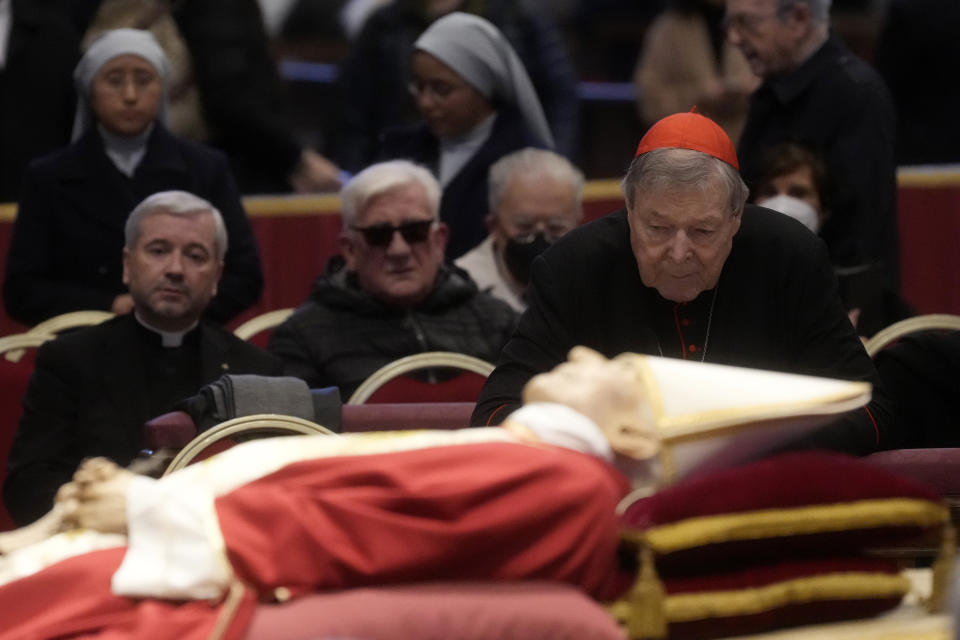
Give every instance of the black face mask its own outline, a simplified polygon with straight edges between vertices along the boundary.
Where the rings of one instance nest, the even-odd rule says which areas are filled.
[[[532,262],[540,254],[548,248],[551,244],[542,233],[537,233],[532,241],[524,243],[519,242],[512,238],[508,239],[504,251],[504,261],[512,276],[525,287],[529,280]]]

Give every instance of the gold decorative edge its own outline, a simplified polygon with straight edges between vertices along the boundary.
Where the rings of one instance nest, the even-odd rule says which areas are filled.
[[[925,314],[895,322],[877,333],[865,343],[865,348],[868,354],[872,357],[885,347],[899,338],[912,333],[930,330],[960,330],[960,315],[948,314]]]
[[[316,423],[297,417],[278,414],[255,414],[248,416],[244,416],[225,421],[199,434],[180,450],[168,466],[163,475],[165,476],[189,465],[197,455],[209,446],[226,438],[247,432],[267,429],[288,432],[292,435],[337,435],[333,431]]]
[[[262,331],[276,326],[284,322],[293,312],[295,308],[289,307],[270,311],[254,317],[244,322],[235,328],[233,332],[236,336],[243,340],[248,340]]]

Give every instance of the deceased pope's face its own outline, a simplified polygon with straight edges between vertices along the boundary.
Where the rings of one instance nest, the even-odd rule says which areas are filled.
[[[610,360],[594,350],[584,347],[575,347],[570,353],[568,360],[551,371],[532,378],[524,388],[523,399],[525,403],[548,402],[566,405],[591,419],[602,429],[616,452],[637,459],[650,459],[659,449],[659,440],[652,420],[646,392],[640,379],[633,359],[637,357],[629,354]]]

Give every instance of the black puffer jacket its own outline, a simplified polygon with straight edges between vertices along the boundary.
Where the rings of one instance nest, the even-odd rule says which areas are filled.
[[[284,359],[286,374],[302,378],[312,387],[339,386],[342,398],[348,398],[363,380],[380,367],[401,357],[425,351],[453,351],[495,362],[502,347],[513,331],[517,315],[507,304],[480,291],[464,272],[456,268],[445,268],[439,275],[435,290],[425,301],[413,308],[389,307],[360,290],[353,275],[343,270],[318,278],[308,299],[290,318],[272,332],[268,350]]]

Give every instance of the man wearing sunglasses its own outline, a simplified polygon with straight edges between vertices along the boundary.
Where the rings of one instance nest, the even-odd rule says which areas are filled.
[[[313,387],[338,386],[344,399],[374,370],[400,357],[426,351],[454,351],[493,362],[515,326],[516,314],[507,304],[479,291],[476,284],[461,270],[443,265],[448,232],[447,226],[438,220],[440,186],[427,170],[406,160],[396,160],[373,165],[356,175],[341,191],[343,229],[340,239],[342,263],[317,280],[307,301],[270,336],[269,350],[285,360],[287,374],[300,377]]]

